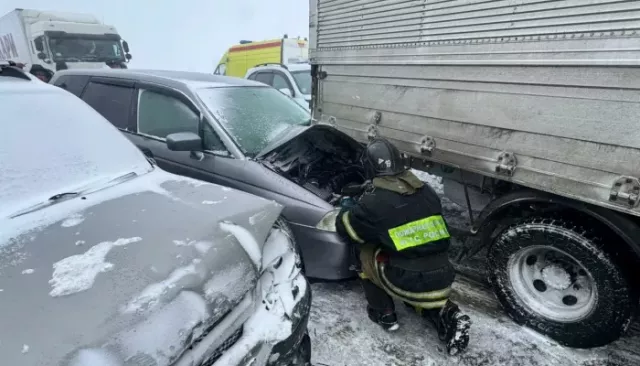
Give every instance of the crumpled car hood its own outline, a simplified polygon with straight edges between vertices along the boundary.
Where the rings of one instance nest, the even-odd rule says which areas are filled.
[[[168,174],[156,168],[156,171],[93,194],[64,202],[11,220],[0,219],[0,303],[0,363],[10,365],[168,365],[180,356],[187,347],[219,320],[255,286],[260,269],[262,246],[281,209],[280,205],[241,192]]]
[[[350,137],[332,126],[325,124],[314,124],[316,125],[304,126],[291,126],[281,134],[268,145],[256,156],[256,160],[259,160],[271,152],[299,137],[308,134],[316,133],[319,131],[323,131],[324,133],[340,135],[342,137],[347,141],[352,142],[353,148],[357,150],[361,149],[360,145]]]

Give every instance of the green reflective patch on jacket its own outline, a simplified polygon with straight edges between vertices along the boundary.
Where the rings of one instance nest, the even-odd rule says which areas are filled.
[[[444,219],[441,215],[435,215],[409,223],[387,230],[397,250],[400,251],[409,248],[423,245],[436,241],[450,238]]]

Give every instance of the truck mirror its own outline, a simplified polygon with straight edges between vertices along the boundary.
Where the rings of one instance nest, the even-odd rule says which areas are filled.
[[[125,41],[122,42],[122,43],[125,53],[127,53],[128,55],[129,51],[129,47],[127,42]]]
[[[34,40],[34,42],[35,46],[37,51],[42,52],[43,52],[44,49],[43,40],[42,36],[38,37]]]
[[[132,55],[128,53],[125,55],[125,56],[128,62],[129,61],[132,59]]]
[[[38,59],[43,60],[46,58],[46,54],[43,52],[39,52],[37,55]]]

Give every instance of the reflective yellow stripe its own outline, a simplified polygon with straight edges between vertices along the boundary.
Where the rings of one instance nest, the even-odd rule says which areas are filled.
[[[349,219],[350,212],[348,211],[342,215],[342,220],[346,230],[347,230],[348,235],[354,240],[359,243],[364,243],[364,240],[361,239],[353,228],[350,223],[350,217]]]
[[[436,241],[450,238],[444,219],[441,215],[435,215],[409,223],[387,230],[397,250],[400,251],[409,248],[423,245]]]

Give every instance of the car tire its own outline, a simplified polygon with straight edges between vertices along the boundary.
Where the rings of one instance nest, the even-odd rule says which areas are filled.
[[[506,228],[496,236],[488,255],[489,280],[499,301],[510,317],[519,323],[546,335],[563,345],[576,348],[587,348],[605,345],[619,338],[627,330],[639,299],[622,269],[613,260],[613,256],[605,250],[601,239],[592,232],[571,221],[539,217],[525,219]]]
[[[305,268],[304,263],[302,259],[301,251],[294,234],[288,222],[284,217],[280,216],[274,224],[274,228],[280,229],[288,235],[291,240],[300,260],[300,264],[301,272],[305,275]]]

